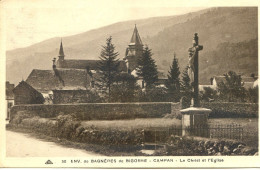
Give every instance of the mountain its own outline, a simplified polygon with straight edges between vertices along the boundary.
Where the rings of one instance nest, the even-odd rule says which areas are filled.
[[[257,41],[258,35],[257,8],[251,7],[245,7],[241,8],[235,7],[224,7],[222,8],[212,8],[183,15],[175,16],[158,17],[132,21],[119,22],[105,27],[66,37],[62,37],[65,54],[65,58],[78,59],[98,59],[102,45],[104,45],[106,38],[111,35],[114,43],[121,59],[124,57],[125,51],[131,37],[135,22],[143,42],[148,45],[152,50],[154,58],[159,68],[166,74],[172,61],[174,51],[179,61],[182,70],[188,63],[188,54],[187,49],[192,46],[193,33],[198,32],[200,44],[205,48],[199,53],[200,67],[200,84],[208,84],[210,77],[224,73],[231,68],[235,71],[240,71],[247,76],[253,72],[257,75]],[[51,69],[53,57],[57,57],[60,40],[59,36],[24,48],[17,49],[6,52],[7,60],[6,64],[7,74],[7,80],[13,83],[17,84],[22,78],[26,79],[32,69]],[[218,52],[224,49],[225,45],[230,46],[230,53]],[[234,47],[241,55],[231,54]],[[248,50],[246,45],[254,46],[254,49]],[[251,68],[245,68],[248,63]],[[240,58],[240,60],[235,59]]]
[[[232,43],[226,42],[219,44],[215,50],[211,51],[205,53],[201,59],[200,63],[200,67],[203,68],[200,72],[201,81],[206,81],[210,79],[213,75],[223,75],[223,73],[227,73],[228,71],[232,70],[239,74],[241,74],[245,76],[250,76],[251,73],[255,73],[256,76],[258,72],[258,39],[252,39],[250,40],[237,43]],[[213,74],[207,74],[209,73],[215,73]]]

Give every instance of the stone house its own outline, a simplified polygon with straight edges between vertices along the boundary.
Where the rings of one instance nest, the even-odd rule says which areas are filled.
[[[258,82],[258,78],[257,77],[253,77],[241,76],[243,85],[245,89],[247,89],[255,87],[257,83],[255,82]],[[225,76],[213,76],[215,77],[211,78],[211,83],[210,87],[216,90],[217,90],[218,84],[222,82],[223,82],[227,81],[225,80]]]
[[[30,104],[43,104],[44,100],[44,99],[43,95],[36,90],[30,85],[26,82],[25,81],[21,81],[13,90],[14,96],[14,103],[15,105]]]
[[[8,81],[6,81],[6,94],[5,98],[6,102],[6,119],[9,120],[10,118],[10,110],[11,108],[14,104],[14,95],[13,91],[14,87],[14,84],[10,84],[10,82]]]

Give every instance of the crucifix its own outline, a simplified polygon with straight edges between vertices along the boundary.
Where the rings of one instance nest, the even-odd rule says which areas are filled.
[[[203,46],[201,45],[199,45],[198,39],[198,35],[196,32],[194,35],[193,42],[193,46],[188,50],[189,54],[189,75],[191,82],[192,88],[192,92],[191,107],[200,107],[199,96],[199,81],[198,76],[199,78],[198,71],[199,64],[198,59],[198,52],[202,50],[203,48]]]

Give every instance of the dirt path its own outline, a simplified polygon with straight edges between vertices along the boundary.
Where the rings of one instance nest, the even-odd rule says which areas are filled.
[[[62,157],[87,157],[100,156],[100,155],[90,152],[85,151],[80,149],[68,148],[58,145],[57,144],[53,142],[49,142],[38,139],[26,134],[14,132],[12,131],[7,131],[6,134],[6,141],[7,139],[6,148],[6,156],[9,157]]]

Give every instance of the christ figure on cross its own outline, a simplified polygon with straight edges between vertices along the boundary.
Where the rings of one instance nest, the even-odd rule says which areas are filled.
[[[198,77],[199,76],[198,73],[199,66],[198,59],[198,52],[202,50],[203,48],[203,46],[199,45],[198,42],[198,35],[196,32],[194,35],[193,42],[193,46],[188,50],[189,54],[189,69],[188,71],[192,88],[193,89],[192,106],[197,107],[199,107],[200,103],[199,105],[198,92],[199,94],[198,87],[199,86]]]

